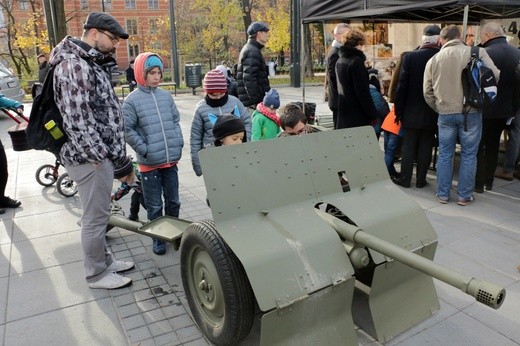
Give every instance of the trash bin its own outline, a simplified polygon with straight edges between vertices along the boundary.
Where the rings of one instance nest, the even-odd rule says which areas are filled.
[[[199,64],[186,64],[185,67],[185,79],[186,85],[187,87],[191,87],[193,90],[193,95],[195,95],[195,88],[200,87],[202,84],[201,65]]]
[[[307,118],[307,123],[312,125],[316,122],[315,121],[316,103],[311,103],[307,102],[305,103],[305,107],[304,109],[303,102],[292,102],[295,104],[303,110]]]

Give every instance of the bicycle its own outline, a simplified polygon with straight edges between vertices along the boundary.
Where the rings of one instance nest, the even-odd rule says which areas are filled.
[[[74,196],[77,192],[77,184],[72,180],[67,172],[60,174],[59,169],[63,166],[57,157],[54,165],[50,164],[46,164],[39,167],[36,172],[35,176],[38,183],[43,186],[47,187],[52,186],[55,182],[57,190],[60,194],[66,197],[70,197]]]

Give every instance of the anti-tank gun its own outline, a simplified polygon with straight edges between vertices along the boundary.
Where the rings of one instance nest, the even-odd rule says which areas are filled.
[[[380,149],[371,127],[326,132],[203,150],[199,154],[203,169],[206,188],[214,220],[191,223],[182,220],[163,218],[142,226],[125,220],[111,220],[117,225],[172,242],[180,246],[183,285],[194,318],[205,335],[214,343],[220,345],[237,344],[249,334],[255,315],[261,319],[260,340],[261,345],[306,345],[327,344],[358,345],[354,322],[381,341],[387,341],[403,331],[429,317],[440,308],[432,277],[437,278],[466,292],[488,306],[498,308],[505,299],[505,291],[495,285],[464,276],[433,262],[437,244],[437,237],[423,210],[389,180]]]

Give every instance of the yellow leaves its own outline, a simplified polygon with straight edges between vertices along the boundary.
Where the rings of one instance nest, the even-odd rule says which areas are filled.
[[[265,3],[259,5],[261,8],[257,17],[257,20],[265,21],[268,24],[270,29],[269,33],[269,37],[266,48],[273,52],[277,52],[288,49],[290,44],[290,13],[289,15],[290,4],[288,0],[278,0],[274,6],[270,6],[269,1],[264,0]]]
[[[37,46],[41,52],[47,53],[51,50],[48,44],[48,35],[47,30],[40,28],[44,27],[43,18],[41,13],[34,13],[34,15],[25,22],[18,22],[13,25],[13,29],[16,34],[11,38],[13,45],[21,49],[33,49]]]

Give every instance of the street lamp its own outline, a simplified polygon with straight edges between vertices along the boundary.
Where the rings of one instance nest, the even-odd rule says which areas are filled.
[[[177,43],[175,23],[174,6],[174,0],[169,0],[170,20],[171,39],[173,67],[173,73],[174,81],[178,87],[180,85],[179,72],[178,52],[177,47]]]

